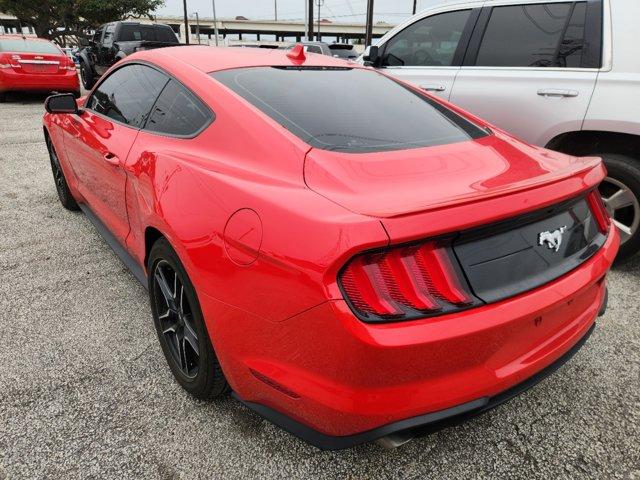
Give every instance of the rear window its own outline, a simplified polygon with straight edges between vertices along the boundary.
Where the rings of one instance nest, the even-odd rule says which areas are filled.
[[[337,57],[342,58],[352,59],[357,58],[357,54],[354,48],[348,45],[330,45],[329,48],[332,55]]]
[[[51,54],[60,55],[61,53],[57,46],[51,43],[43,41],[34,41],[19,39],[7,39],[5,40],[0,40],[0,52],[32,53],[45,54]]]
[[[432,100],[382,75],[370,70],[343,68],[300,68],[256,67],[215,72],[211,75],[310,145],[321,149],[356,153],[397,150],[430,146],[459,142],[488,135],[483,130]]]
[[[149,25],[142,25],[122,24],[120,28],[119,39],[121,41],[158,41],[163,42],[178,43],[177,39],[170,27],[166,27]]]

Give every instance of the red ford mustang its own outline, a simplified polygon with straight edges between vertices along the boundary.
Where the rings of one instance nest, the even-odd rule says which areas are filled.
[[[82,209],[142,283],[147,285],[160,344],[176,380],[195,397],[207,398],[228,392],[272,421],[320,448],[342,448],[380,438],[398,443],[419,431],[482,412],[526,389],[565,361],[584,343],[607,304],[606,277],[620,242],[596,190],[606,173],[600,159],[572,157],[527,145],[457,108],[376,71],[325,56],[292,52],[198,47],[193,46],[140,52],[115,65],[78,105],[70,95],[49,97],[43,124],[59,198],[67,209]]]
[[[80,87],[75,64],[60,48],[49,41],[37,38],[29,38],[13,35],[0,36],[0,101],[4,100],[6,93],[10,91],[61,92],[69,92],[80,97]]]

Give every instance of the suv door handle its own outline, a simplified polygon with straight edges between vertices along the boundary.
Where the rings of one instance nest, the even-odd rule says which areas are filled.
[[[537,92],[538,96],[549,97],[577,97],[579,94],[579,92],[575,90],[550,89],[549,89],[542,89]]]
[[[446,90],[445,86],[441,84],[423,84],[419,86],[421,87],[420,88],[426,91],[429,91],[442,92]]]

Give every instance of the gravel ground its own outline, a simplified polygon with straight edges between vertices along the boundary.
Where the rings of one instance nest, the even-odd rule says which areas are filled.
[[[640,259],[617,269],[610,275],[610,306],[590,340],[570,363],[535,388],[484,416],[389,451],[374,444],[338,452],[320,452],[273,426],[231,399],[205,403],[190,398],[172,379],[157,342],[145,291],[132,277],[82,214],[64,211],[57,200],[41,128],[42,97],[15,97],[0,106],[0,409],[0,480],[35,478],[373,478],[497,478],[640,478],[640,295]]]

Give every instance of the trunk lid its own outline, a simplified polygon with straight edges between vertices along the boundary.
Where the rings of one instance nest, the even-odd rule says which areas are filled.
[[[304,171],[305,183],[315,192],[354,212],[370,216],[385,218],[401,216],[513,193],[559,181],[597,167],[602,160],[598,158],[577,158],[527,145],[506,135],[498,133],[480,139],[439,146],[377,153],[353,154],[313,149],[306,155]]]
[[[19,73],[36,74],[45,74],[49,75],[64,72],[63,66],[66,66],[68,57],[62,54],[56,55],[51,54],[25,53],[16,52],[8,54],[13,70]]]

